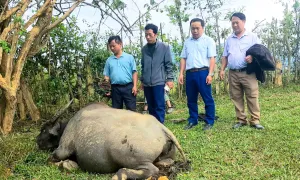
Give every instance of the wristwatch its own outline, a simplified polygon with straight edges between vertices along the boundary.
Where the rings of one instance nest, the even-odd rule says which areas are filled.
[[[214,75],[214,73],[210,73],[207,75],[213,77]]]

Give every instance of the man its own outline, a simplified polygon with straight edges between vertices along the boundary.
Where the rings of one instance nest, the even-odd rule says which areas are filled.
[[[147,24],[145,27],[145,36],[148,43],[142,48],[142,52],[141,67],[142,67],[141,74],[141,80],[148,106],[149,114],[155,117],[162,123],[164,123],[165,117],[165,109],[164,88],[166,84],[169,88],[173,88],[173,75],[171,54],[169,46],[161,42],[157,41],[157,37],[158,27],[153,24]]]
[[[246,56],[246,52],[249,48],[255,44],[260,44],[261,42],[257,36],[251,32],[247,31],[244,26],[245,26],[246,18],[243,13],[238,12],[233,14],[230,19],[233,30],[233,34],[228,37],[225,44],[222,60],[222,64],[220,74],[220,78],[224,80],[224,71],[227,66],[229,69],[229,80],[230,96],[235,107],[236,115],[238,122],[232,127],[236,129],[246,125],[247,125],[247,117],[245,112],[244,101],[244,93],[245,95],[249,113],[251,113],[250,126],[257,129],[264,129],[264,127],[258,123],[260,123],[260,110],[258,100],[258,84],[255,73],[247,74],[246,69],[247,63],[252,63],[253,59],[251,55]]]
[[[186,87],[187,103],[189,110],[189,114],[188,123],[185,129],[187,130],[192,128],[198,124],[198,107],[197,103],[198,97],[199,92],[205,104],[205,115],[206,113],[205,124],[202,130],[207,130],[212,128],[214,124],[215,114],[215,105],[214,100],[212,96],[212,89],[211,85],[213,78],[214,67],[215,65],[216,47],[215,43],[213,39],[204,34],[204,27],[205,25],[203,20],[198,18],[193,18],[190,22],[192,37],[186,40],[181,54],[180,69],[179,83],[183,85],[183,74],[186,69]]]
[[[112,107],[119,109],[123,109],[123,101],[125,104],[127,110],[136,111],[136,105],[137,83],[138,79],[136,69],[136,64],[133,56],[122,51],[122,41],[120,36],[111,36],[108,40],[108,44],[110,49],[114,55],[110,56],[107,60],[104,69],[104,75],[106,81],[110,81],[111,85]]]

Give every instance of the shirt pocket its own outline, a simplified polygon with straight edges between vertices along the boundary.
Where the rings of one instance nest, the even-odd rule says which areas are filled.
[[[239,45],[240,51],[244,53],[251,47],[251,44],[247,42],[240,42]]]

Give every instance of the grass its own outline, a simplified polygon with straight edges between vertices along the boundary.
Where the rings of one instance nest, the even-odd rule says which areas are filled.
[[[167,119],[182,118],[188,118],[188,112],[185,102],[176,102],[176,109],[173,114],[167,115],[166,126],[172,130],[179,140],[187,156],[192,162],[192,171],[178,174],[178,180],[196,179],[299,179],[300,175],[300,86],[295,85],[283,88],[260,88],[261,124],[265,126],[265,130],[256,130],[249,127],[245,127],[235,130],[231,129],[235,119],[234,107],[227,95],[215,97],[217,114],[220,118],[216,123],[212,130],[205,132],[201,130],[201,124],[188,131],[184,131],[185,122],[180,124],[173,124]],[[106,179],[110,179],[111,175],[104,175],[90,174],[79,170],[72,172],[62,172],[55,166],[48,165],[46,161],[50,153],[39,151],[35,144],[35,138],[39,130],[39,124],[24,125],[15,128],[15,132],[5,137],[0,137],[0,179]],[[199,109],[203,112],[203,103],[199,103]]]

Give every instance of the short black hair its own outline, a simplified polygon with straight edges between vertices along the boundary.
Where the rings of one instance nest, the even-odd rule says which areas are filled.
[[[203,20],[199,18],[194,18],[190,21],[190,25],[194,22],[200,22],[202,27],[206,26],[205,25],[204,20]]]
[[[116,43],[121,44],[122,42],[121,37],[118,35],[114,36],[110,36],[108,40],[108,44],[110,44],[114,39]]]
[[[155,25],[151,23],[150,23],[145,26],[145,30],[149,30],[152,29],[154,34],[157,34],[158,30],[158,27]]]
[[[238,17],[240,19],[245,21],[246,19],[246,18],[245,14],[244,14],[240,12],[238,12],[234,13],[230,18],[230,22],[232,20],[233,16]]]

